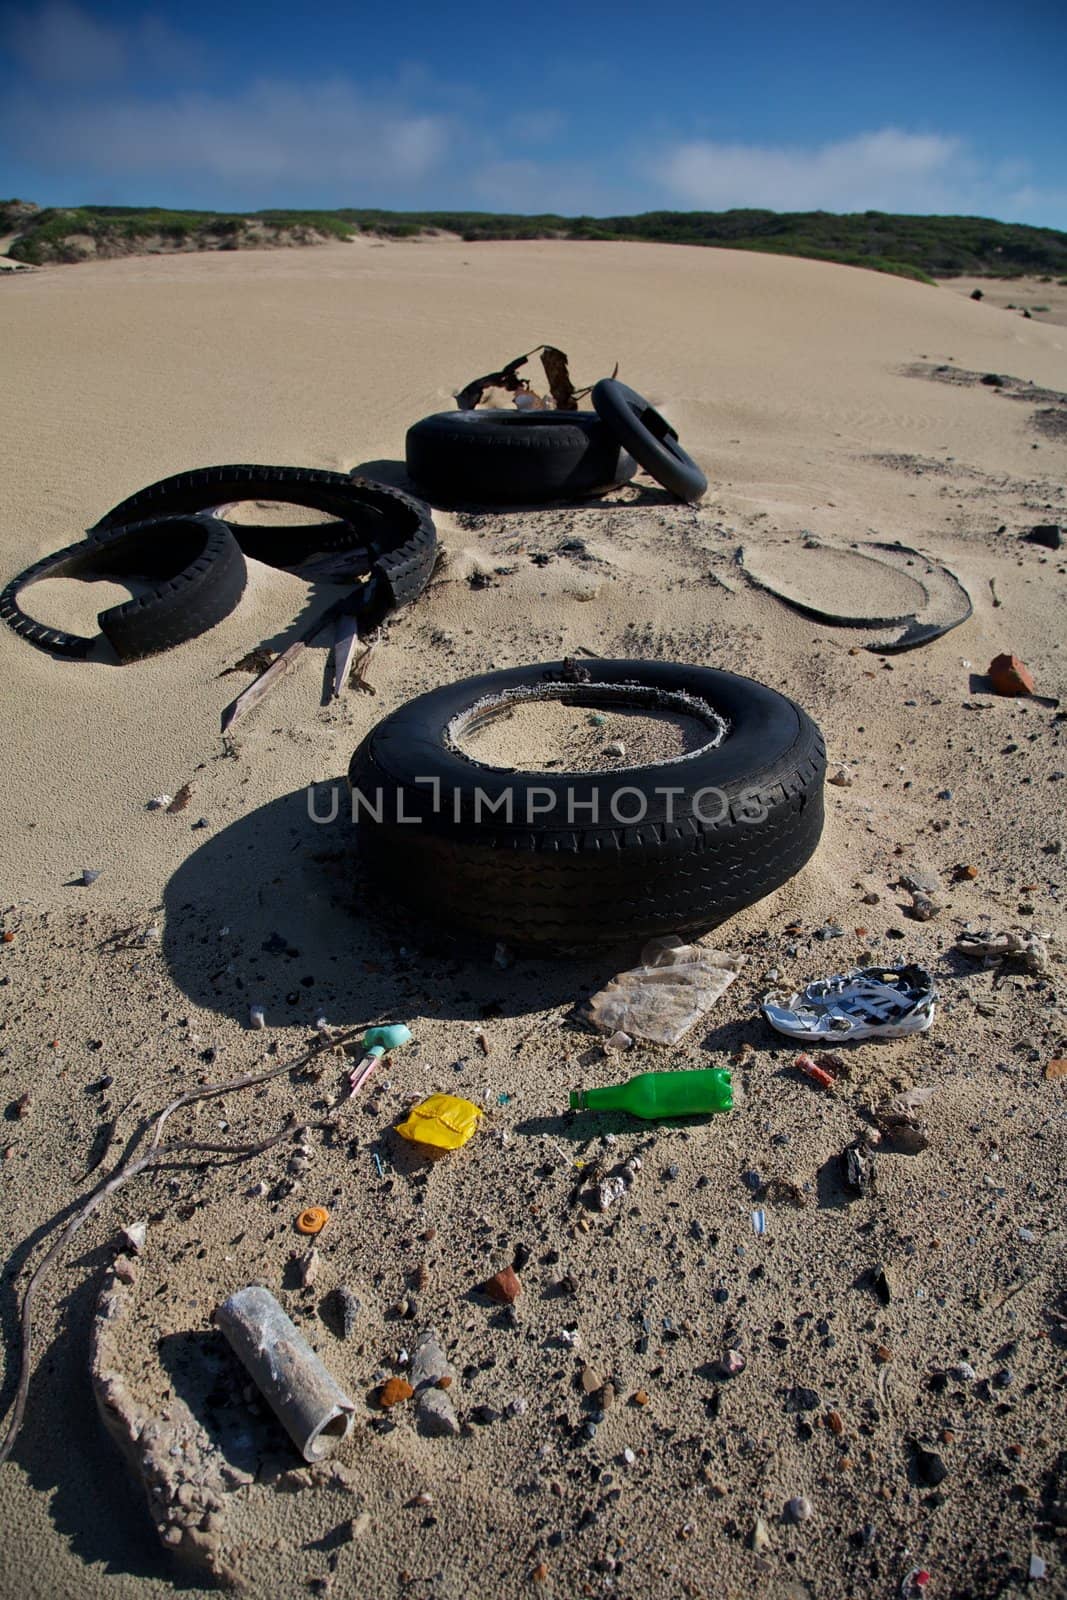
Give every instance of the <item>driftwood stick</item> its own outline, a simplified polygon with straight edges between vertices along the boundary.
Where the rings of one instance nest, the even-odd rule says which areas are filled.
[[[353,1035],[349,1033],[316,1043],[301,1058],[228,1082],[205,1086],[182,1094],[155,1115],[147,1148],[139,1155],[134,1151],[69,1219],[65,1227],[35,1269],[25,1289],[20,1316],[20,1374],[7,1430],[0,1448],[0,1465],[10,1457],[24,1419],[32,1370],[33,1310],[37,1291],[50,1266],[61,1255],[72,1238],[112,1194],[146,1170],[163,1164],[168,1158],[192,1151],[231,1155],[241,1159],[264,1152],[291,1135],[300,1124],[291,1117],[282,1129],[260,1143],[249,1145],[217,1145],[178,1140],[163,1145],[161,1136],[171,1116],[186,1105],[252,1088],[302,1066],[324,1050]]]

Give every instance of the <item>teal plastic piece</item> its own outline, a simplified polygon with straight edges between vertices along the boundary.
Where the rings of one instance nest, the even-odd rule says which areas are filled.
[[[362,1042],[365,1052],[379,1056],[387,1052],[411,1042],[412,1036],[409,1028],[402,1024],[390,1024],[372,1027],[365,1031]]]

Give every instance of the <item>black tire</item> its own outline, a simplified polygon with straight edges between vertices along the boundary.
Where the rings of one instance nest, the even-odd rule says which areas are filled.
[[[362,558],[373,577],[363,592],[359,618],[362,627],[375,626],[391,610],[411,603],[420,595],[430,577],[437,555],[436,534],[429,509],[423,502],[392,487],[368,479],[312,469],[243,464],[207,468],[179,474],[142,489],[107,513],[87,534],[92,541],[102,540],[134,519],[193,512],[251,499],[264,499],[311,508],[342,520],[340,525],[260,527],[226,523],[246,556],[283,569],[297,568],[315,552],[350,552],[354,565]]]
[[[619,439],[640,465],[664,487],[684,502],[696,502],[707,490],[707,479],[702,470],[681,445],[677,433],[666,420],[637,392],[615,379],[602,379],[594,387],[591,398],[597,415],[601,417],[613,436]]]
[[[813,854],[822,831],[825,749],[819,730],[799,706],[768,687],[715,669],[648,661],[592,660],[575,670],[571,662],[494,672],[430,692],[395,711],[372,731],[353,754],[349,774],[359,845],[372,878],[417,911],[459,929],[522,948],[568,948],[706,930],[771,892],[795,874]],[[481,766],[455,748],[447,730],[474,705],[477,717],[493,714],[482,702],[559,690],[580,706],[632,703],[634,685],[644,697],[684,696],[714,710],[728,725],[721,743],[676,761],[619,771],[575,774],[515,772]],[[530,788],[540,790],[543,815],[531,821],[527,809]],[[643,817],[632,799],[618,806],[623,791],[644,801]],[[511,821],[503,810],[506,790],[513,796]],[[682,791],[672,799],[655,791],[669,786]],[[699,798],[713,788],[722,800]]]
[[[534,503],[596,494],[629,482],[637,465],[592,411],[567,413],[508,410],[439,412],[411,426],[406,437],[406,464],[410,476],[430,498],[439,503]]]
[[[151,581],[149,592],[99,613],[99,628],[124,663],[174,647],[208,631],[235,609],[247,583],[244,556],[225,523],[207,514],[150,520],[130,525],[102,542],[83,541],[42,559],[13,579],[0,595],[0,618],[31,643],[54,654],[73,659],[83,658],[94,648],[94,639],[53,629],[28,617],[19,604],[21,593],[32,584],[51,577],[110,577]]]

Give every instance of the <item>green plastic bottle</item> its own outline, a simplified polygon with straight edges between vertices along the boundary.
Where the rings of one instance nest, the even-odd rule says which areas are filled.
[[[638,1074],[625,1083],[601,1088],[573,1091],[570,1095],[570,1109],[622,1110],[645,1120],[653,1120],[731,1110],[733,1105],[732,1079],[729,1071],[722,1069],[698,1069],[649,1072]]]

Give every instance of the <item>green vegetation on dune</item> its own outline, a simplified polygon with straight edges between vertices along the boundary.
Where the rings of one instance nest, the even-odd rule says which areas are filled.
[[[895,215],[872,211],[845,215],[822,212],[782,213],[749,208],[720,212],[653,212],[631,216],[569,218],[551,214],[529,216],[459,211],[394,212],[376,209],[344,208],[329,211],[276,209],[243,214],[106,206],[37,210],[24,201],[0,202],[0,231],[19,231],[10,253],[15,260],[37,263],[136,250],[139,239],[149,248],[229,249],[274,243],[311,243],[324,237],[347,239],[359,233],[403,240],[430,232],[454,233],[466,241],[547,239],[662,242],[770,252],[854,265],[929,282],[939,277],[964,274],[1003,277],[1067,273],[1067,232],[972,217]]]

